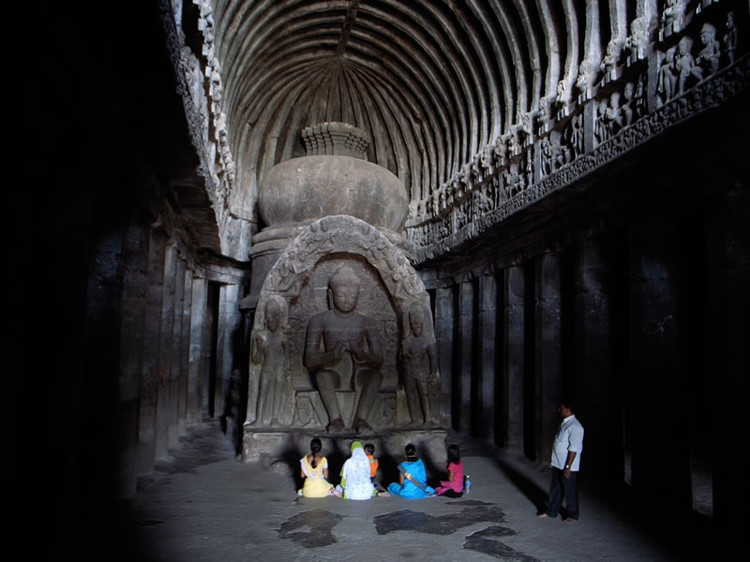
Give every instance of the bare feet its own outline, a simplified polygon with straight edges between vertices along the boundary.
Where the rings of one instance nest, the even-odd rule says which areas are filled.
[[[331,421],[327,427],[327,433],[337,433],[343,431],[345,428],[343,421],[339,418]]]
[[[373,431],[369,425],[365,420],[361,418],[357,418],[354,423],[354,427],[359,433],[363,433]]]
[[[566,518],[562,521],[565,523],[573,523],[577,520],[572,518],[568,517],[570,518]]]
[[[549,515],[547,513],[543,512],[537,514],[537,517],[542,518],[549,518]]]

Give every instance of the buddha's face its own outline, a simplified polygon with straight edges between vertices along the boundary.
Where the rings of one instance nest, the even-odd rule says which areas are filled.
[[[330,287],[334,308],[342,312],[347,313],[353,311],[356,307],[360,290],[359,285],[347,283],[340,283]]]

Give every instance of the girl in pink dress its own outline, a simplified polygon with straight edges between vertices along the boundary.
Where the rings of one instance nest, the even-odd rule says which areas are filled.
[[[445,465],[448,472],[448,481],[440,481],[440,485],[436,489],[436,494],[448,497],[462,497],[464,489],[464,470],[463,463],[460,458],[460,452],[457,444],[450,444],[447,450],[447,458]]]

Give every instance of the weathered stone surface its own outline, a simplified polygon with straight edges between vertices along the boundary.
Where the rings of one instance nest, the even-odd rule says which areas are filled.
[[[269,171],[259,189],[258,204],[262,219],[266,225],[274,227],[291,224],[305,224],[328,215],[344,214],[357,217],[374,226],[388,229],[395,232],[401,232],[406,218],[408,201],[403,184],[397,177],[386,169],[361,159],[349,156],[327,155],[313,155],[287,160],[276,165]]]
[[[435,344],[428,296],[421,281],[405,256],[377,229],[354,217],[341,215],[327,217],[313,223],[289,245],[267,276],[260,294],[252,341],[265,342],[279,336],[283,339],[274,349],[280,359],[273,364],[254,360],[250,366],[248,427],[289,427],[324,428],[335,421],[333,430],[399,427],[412,422],[408,408],[397,404],[406,397],[399,389],[402,384],[399,359],[409,310],[420,306],[424,323],[420,341],[422,351],[418,361],[435,354]],[[258,416],[257,404],[262,396],[261,386],[266,376],[285,379],[278,386],[285,395],[274,402],[283,408],[276,416]],[[343,266],[358,286],[353,304],[338,304],[330,282]],[[270,331],[266,318],[268,306],[283,311],[281,325]],[[424,377],[430,381],[435,396],[439,396],[439,378],[437,366],[433,365]],[[441,412],[437,411],[428,419],[415,415],[416,424],[439,425]],[[330,354],[317,362],[309,357],[315,350]],[[411,365],[409,372],[420,376],[420,365]],[[322,378],[317,377],[322,370],[326,373]],[[311,343],[310,337],[322,338]],[[320,395],[321,383],[326,394]],[[338,343],[341,352],[334,353]]]

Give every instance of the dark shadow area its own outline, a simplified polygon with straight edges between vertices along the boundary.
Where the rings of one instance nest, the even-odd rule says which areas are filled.
[[[504,475],[512,482],[515,487],[529,499],[530,505],[530,509],[534,509],[538,512],[544,511],[546,507],[547,495],[547,489],[541,487],[515,466],[498,458],[497,462]]]
[[[612,518],[625,523],[659,549],[677,560],[697,559],[702,557],[713,558],[721,554],[728,554],[740,546],[738,536],[722,535],[710,519],[672,504],[664,497],[657,494],[641,495],[635,493],[623,483],[616,485],[599,475],[582,470],[578,477],[578,483],[582,520],[587,517],[587,505],[597,504],[600,511],[610,513]],[[530,462],[511,458],[499,450],[493,456],[503,474],[529,501],[529,509],[538,513],[546,508],[550,472]],[[564,518],[564,507],[560,513]]]

